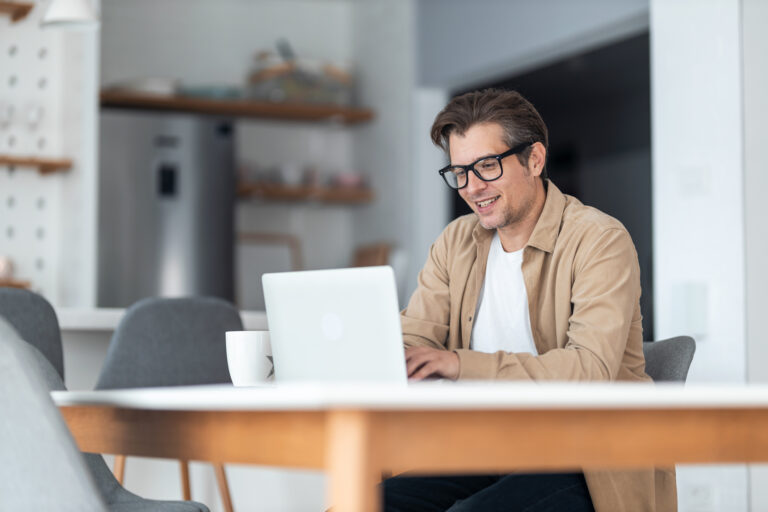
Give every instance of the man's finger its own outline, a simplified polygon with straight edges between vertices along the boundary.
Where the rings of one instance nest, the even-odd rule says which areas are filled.
[[[420,355],[431,352],[433,350],[426,347],[411,347],[405,350],[405,354],[406,360],[414,357],[418,357]]]
[[[411,358],[406,360],[407,367],[409,371],[408,373],[410,374],[417,369],[427,363],[433,358],[431,354],[427,353],[422,353],[420,354],[414,354]]]
[[[431,361],[420,367],[422,368],[411,377],[412,380],[422,380],[430,376],[434,373],[434,363]]]
[[[429,358],[419,358],[417,359],[413,359],[407,362],[408,375],[410,376],[418,370],[425,365],[429,363]]]

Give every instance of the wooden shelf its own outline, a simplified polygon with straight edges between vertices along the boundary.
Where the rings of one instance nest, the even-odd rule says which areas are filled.
[[[7,287],[27,289],[30,287],[30,283],[26,281],[6,280],[0,279],[0,287]]]
[[[100,95],[101,107],[182,112],[240,117],[276,119],[304,121],[315,121],[334,120],[348,124],[353,124],[368,121],[373,118],[373,112],[368,109],[329,105],[286,103],[280,103],[243,99],[209,99],[192,97],[155,95],[105,90]]]
[[[18,2],[0,1],[0,14],[5,14],[9,15],[13,23],[20,21],[25,18],[34,7],[34,3],[26,2]]]
[[[320,187],[315,186],[267,184],[239,184],[238,189],[238,196],[242,198],[259,198],[272,201],[297,202],[302,201],[314,201],[335,204],[364,204],[372,201],[373,197],[372,190],[365,188]]]
[[[15,156],[9,155],[0,155],[0,165],[5,165],[23,167],[36,167],[41,174],[48,174],[56,172],[66,171],[72,167],[72,161],[68,159],[38,158],[34,157]]]

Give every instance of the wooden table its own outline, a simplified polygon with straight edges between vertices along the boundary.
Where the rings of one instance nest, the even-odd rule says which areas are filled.
[[[52,393],[82,451],[317,469],[327,470],[331,503],[337,512],[378,510],[380,498],[375,484],[383,473],[414,471],[431,473],[524,470],[531,471],[594,468],[623,468],[684,463],[768,462],[768,387],[693,387],[614,384],[570,384],[435,383],[405,386],[293,385],[270,388],[234,388],[228,385],[132,390]]]

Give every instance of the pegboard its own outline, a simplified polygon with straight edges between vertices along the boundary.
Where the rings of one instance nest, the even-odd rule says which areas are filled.
[[[13,24],[8,16],[0,16],[0,155],[42,158],[67,158],[73,160],[73,167],[67,171],[43,176],[33,168],[0,164],[0,256],[11,258],[14,268],[14,280],[31,282],[31,287],[57,305],[88,306],[94,303],[95,257],[95,163],[96,97],[98,34],[69,32],[40,27],[40,20],[50,0],[39,0],[26,18]]]

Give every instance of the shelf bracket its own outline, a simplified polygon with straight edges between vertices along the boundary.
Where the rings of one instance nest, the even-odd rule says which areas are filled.
[[[34,6],[34,3],[22,2],[18,2],[0,1],[0,14],[6,14],[10,16],[12,23],[18,22],[25,18],[30,13]]]
[[[39,173],[44,175],[69,170],[73,164],[71,160],[67,159],[42,158],[6,155],[0,155],[0,165],[5,165],[23,167],[33,167],[38,169]]]

